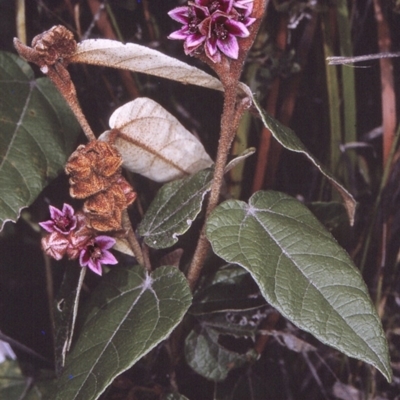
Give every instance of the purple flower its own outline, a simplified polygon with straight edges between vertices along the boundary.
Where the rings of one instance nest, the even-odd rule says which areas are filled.
[[[234,59],[238,59],[239,49],[239,45],[236,37],[245,37],[249,36],[249,32],[244,24],[229,17],[223,13],[215,12],[213,16],[205,21],[204,22],[201,28],[202,32],[208,33],[205,45],[205,51],[208,57],[215,62],[220,62],[220,52],[224,53],[227,57]]]
[[[239,45],[237,39],[249,36],[249,32],[247,27],[254,23],[255,19],[250,17],[253,7],[253,0],[196,0],[188,2],[188,6],[178,7],[169,12],[170,17],[176,21],[182,23],[183,27],[169,35],[169,39],[184,40],[184,50],[186,55],[193,55],[205,50],[206,55],[214,62],[219,62],[221,59],[221,53],[230,58],[237,59],[239,52]]]
[[[199,28],[200,23],[209,16],[209,12],[207,8],[194,5],[178,7],[168,13],[170,17],[184,25],[180,30],[171,33],[168,37],[169,39],[180,40],[185,40],[184,44],[185,54],[192,54],[198,47],[202,45],[206,38],[205,36],[200,33]]]
[[[247,27],[253,24],[256,20],[256,18],[251,18],[250,16],[252,12],[253,8],[253,0],[236,0],[233,4],[233,8],[237,11],[238,15],[238,21],[241,22]]]
[[[90,241],[86,246],[80,253],[79,261],[82,267],[87,266],[94,272],[99,275],[102,275],[102,271],[101,264],[114,265],[118,262],[112,253],[108,251],[115,243],[115,241],[113,238],[106,236],[98,236]]]
[[[76,228],[77,223],[77,219],[74,213],[74,209],[69,205],[65,203],[63,206],[62,211],[50,205],[49,207],[51,219],[47,221],[39,223],[42,228],[51,233],[56,231],[62,234],[66,235]]]

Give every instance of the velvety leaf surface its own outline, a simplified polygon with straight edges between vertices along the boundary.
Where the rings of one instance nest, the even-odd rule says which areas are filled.
[[[123,159],[123,166],[129,170],[135,172],[158,182],[166,182],[191,175],[203,169],[211,166],[213,162],[198,139],[182,126],[177,119],[157,103],[147,98],[138,98],[117,109],[110,118],[109,124],[111,128],[119,130],[117,138],[113,138],[114,131],[106,131],[98,138],[101,140],[112,141],[114,145],[120,152]]]
[[[332,185],[338,191],[342,198],[348,214],[351,225],[353,225],[356,205],[356,202],[352,195],[336,180],[329,170],[322,165],[306,148],[300,140],[291,129],[285,126],[265,112],[254,98],[252,98],[254,104],[257,109],[264,124],[270,131],[274,137],[282,146],[291,151],[304,154],[318,169],[329,181]]]
[[[92,400],[97,399],[115,377],[130,367],[169,335],[176,325],[180,322],[191,303],[191,294],[184,275],[174,267],[161,267],[149,276],[140,266],[129,269],[117,268],[106,275],[91,297],[82,331],[71,352],[67,357],[65,369],[57,384],[58,388],[53,398],[61,400]]]
[[[87,39],[78,44],[77,52],[67,60],[71,62],[84,63],[104,66],[121,69],[126,69],[177,81],[186,84],[191,84],[218,90],[222,90],[222,85],[219,80],[197,68],[189,65],[174,58],[168,56],[160,52],[147,47],[131,43],[123,44],[117,41],[105,39]]]
[[[284,194],[272,192],[258,192],[251,197],[249,204],[239,201],[230,200],[223,203],[214,210],[207,223],[206,233],[216,254],[229,262],[236,263],[247,269],[258,284],[266,300],[292,322],[302,329],[311,333],[321,341],[338,349],[347,355],[372,364],[389,380],[392,374],[389,362],[387,343],[381,324],[360,273],[354,266],[351,259],[306,207],[296,200]]]
[[[33,71],[27,63],[18,57],[10,53],[0,52],[0,117],[1,121],[0,144],[0,228],[7,221],[16,221],[19,216],[21,209],[30,205],[42,190],[63,168],[66,161],[72,150],[80,129],[73,114],[59,93],[47,78],[34,79]]]
[[[166,184],[159,190],[156,197],[151,204],[139,226],[138,233],[143,236],[146,244],[153,248],[165,248],[170,247],[178,241],[178,237],[187,231],[201,210],[204,196],[209,191],[212,179],[213,172],[210,168],[199,172],[193,176]]]

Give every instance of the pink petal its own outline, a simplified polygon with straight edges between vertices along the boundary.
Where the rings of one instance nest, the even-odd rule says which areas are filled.
[[[214,45],[216,45],[216,41],[211,39],[207,41],[205,47],[205,52],[208,58],[215,63],[219,63],[221,60],[221,55],[215,46],[215,53],[211,54],[210,52],[210,48],[212,52],[214,48]]]
[[[97,260],[93,261],[95,260],[90,259],[88,264],[87,267],[93,271],[95,273],[101,276],[102,274],[102,270],[101,263]]]
[[[231,34],[238,37],[248,37],[250,33],[249,32],[245,25],[241,22],[236,21],[232,19],[228,19],[225,23],[225,26],[229,32]]]
[[[221,52],[222,52],[228,57],[233,59],[237,59],[238,58],[239,50],[239,46],[236,37],[230,34],[229,34],[227,38],[224,40],[217,40],[217,46]]]
[[[79,258],[80,265],[83,267],[83,266],[87,266],[91,259],[90,257],[90,253],[86,248],[82,250],[81,250]]]
[[[214,56],[217,51],[217,41],[215,37],[211,37],[213,38],[208,39],[206,43],[206,47],[207,55],[212,56],[210,57]]]
[[[187,38],[185,44],[188,49],[194,50],[197,48],[205,41],[206,37],[200,34],[194,34],[188,37]]]
[[[189,21],[189,7],[187,6],[182,6],[174,9],[168,12],[168,15],[174,20],[183,24],[187,24]]]
[[[173,32],[168,36],[168,39],[175,40],[186,40],[186,39],[188,35],[186,27],[185,27],[181,29]]]
[[[50,213],[50,215],[51,219],[55,220],[58,216],[59,217],[63,216],[63,214],[60,210],[55,207],[50,205],[49,207]]]
[[[47,220],[49,221],[40,222],[39,225],[40,226],[45,230],[48,232],[54,232],[54,221],[52,220]]]
[[[95,242],[100,249],[102,250],[106,250],[114,246],[116,242],[115,239],[112,238],[108,236],[102,235],[101,236],[97,236],[95,239]]]
[[[103,250],[101,259],[99,261],[101,264],[112,265],[118,264],[118,262],[114,255],[110,252],[107,250]]]
[[[256,20],[256,18],[247,17],[243,19],[242,23],[247,27],[253,24]]]
[[[72,206],[64,202],[62,210],[62,214],[66,217],[70,217],[74,216],[75,212]]]

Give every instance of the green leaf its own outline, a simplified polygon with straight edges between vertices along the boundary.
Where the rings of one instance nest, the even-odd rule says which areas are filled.
[[[217,382],[225,379],[231,369],[241,366],[249,360],[249,354],[240,354],[229,350],[223,347],[218,343],[219,333],[211,329],[201,329],[200,331],[192,330],[185,341],[185,359],[189,366],[200,375],[206,378]]]
[[[0,117],[2,124],[0,135],[0,223],[1,230],[6,221],[16,221],[20,215],[21,209],[30,205],[44,188],[63,168],[68,156],[72,151],[80,128],[73,114],[60,94],[47,78],[34,79],[33,71],[25,61],[10,53],[0,52]]]
[[[205,169],[192,176],[165,184],[159,191],[155,199],[151,204],[138,228],[139,235],[143,236],[146,244],[151,247],[158,249],[172,247],[178,240],[178,236],[186,232],[190,227],[192,223],[200,212],[205,194],[209,191],[213,175],[212,169]]]
[[[322,165],[307,149],[291,129],[285,126],[265,112],[253,97],[253,102],[259,113],[264,125],[268,128],[276,140],[285,148],[291,151],[304,154],[318,169],[329,181],[342,197],[351,225],[353,225],[356,205],[356,202],[352,195],[338,182],[336,180],[329,170]]]
[[[284,194],[276,192],[258,192],[251,197],[249,204],[239,201],[230,200],[223,203],[214,210],[207,222],[206,233],[216,254],[228,262],[236,263],[247,269],[259,286],[264,298],[288,319],[302,329],[311,333],[321,341],[341,351],[347,355],[372,364],[390,381],[392,373],[389,361],[387,342],[378,316],[369,296],[368,291],[359,271],[355,268],[350,258],[306,207],[296,200]]]
[[[129,368],[169,335],[183,317],[191,303],[191,293],[184,275],[177,268],[166,266],[160,267],[149,276],[142,267],[136,266],[131,269],[117,268],[108,273],[93,293],[87,308],[87,314],[82,331],[70,354],[67,356],[65,369],[57,384],[57,390],[53,398],[61,400],[96,400],[116,376]]]
[[[24,376],[17,361],[11,360],[6,360],[0,364],[0,399],[11,399],[38,400],[42,399],[49,393],[48,389],[50,380],[53,376],[53,372],[45,370],[35,371],[35,382],[32,382],[30,378]]]

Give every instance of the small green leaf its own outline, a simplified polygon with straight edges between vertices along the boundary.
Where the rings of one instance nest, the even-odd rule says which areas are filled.
[[[47,78],[34,79],[33,71],[25,61],[10,53],[0,52],[0,117],[2,126],[0,133],[0,230],[6,221],[16,221],[19,216],[21,209],[30,205],[49,182],[62,170],[80,131],[79,126],[73,114],[62,97],[57,90]]]
[[[53,378],[53,374],[51,371],[43,370],[37,370],[35,375],[36,381],[32,382],[32,378],[24,377],[17,361],[11,360],[6,360],[0,363],[0,399],[13,399],[36,400],[45,398],[45,395],[49,393],[49,383],[51,378]]]
[[[218,342],[219,334],[211,329],[202,329],[198,332],[193,329],[186,339],[185,344],[185,358],[189,366],[200,375],[208,379],[215,381],[221,381],[225,379],[231,369],[241,366],[249,360],[247,354],[240,354],[229,350],[221,346]]]
[[[336,348],[347,355],[372,364],[390,381],[392,373],[389,361],[387,342],[378,316],[369,296],[368,291],[359,271],[355,268],[350,258],[306,207],[296,200],[284,194],[276,192],[258,192],[251,197],[249,204],[239,201],[229,200],[216,208],[207,222],[206,233],[216,254],[228,262],[236,263],[247,269],[258,284],[265,299],[287,318],[300,328],[311,333],[322,342]]]
[[[151,247],[160,249],[170,247],[178,241],[178,237],[187,231],[201,210],[203,201],[205,194],[209,191],[213,175],[212,169],[205,169],[192,176],[165,184],[159,191],[155,199],[151,204],[138,228],[139,235],[143,236],[146,244]]]
[[[329,181],[332,184],[342,197],[351,225],[353,225],[356,206],[356,202],[352,195],[336,180],[329,170],[320,163],[307,149],[291,129],[283,125],[277,120],[272,117],[265,112],[253,97],[253,102],[259,113],[264,124],[270,131],[274,137],[282,146],[291,151],[304,154],[318,169]]]
[[[61,400],[96,400],[117,375],[128,369],[170,334],[183,317],[191,303],[191,293],[184,275],[176,268],[167,266],[159,268],[149,276],[139,265],[131,269],[116,268],[106,275],[93,294],[88,307],[83,329],[71,352],[67,357],[65,369],[57,384],[57,390],[53,398]]]

